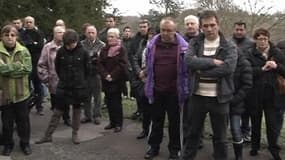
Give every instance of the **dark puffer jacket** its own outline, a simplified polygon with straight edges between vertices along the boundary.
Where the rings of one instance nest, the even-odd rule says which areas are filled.
[[[242,114],[244,111],[244,100],[246,97],[252,86],[252,70],[250,62],[241,54],[239,52],[238,57],[238,59],[236,69],[234,73],[234,81],[235,89],[233,98],[230,102],[230,114]]]
[[[246,99],[246,104],[249,105],[251,111],[256,111],[256,109],[260,109],[262,108],[259,108],[263,106],[262,102],[264,93],[263,90],[265,86],[269,86],[273,89],[273,93],[269,96],[273,97],[272,100],[272,108],[276,102],[276,98],[279,93],[279,90],[277,80],[277,76],[278,74],[284,77],[285,77],[285,55],[276,47],[271,43],[270,44],[269,56],[268,59],[274,59],[274,60],[277,64],[277,68],[274,70],[266,71],[262,71],[262,67],[266,63],[267,59],[264,58],[261,53],[257,50],[255,46],[249,50],[248,51],[246,55],[251,64],[253,72],[253,86],[248,95]],[[266,94],[270,94],[272,93],[268,93]]]
[[[65,95],[71,98],[73,98],[79,100],[86,98],[86,91],[87,83],[86,79],[89,72],[90,61],[89,56],[86,50],[84,50],[82,46],[79,42],[78,45],[72,50],[68,50],[64,47],[60,48],[58,51],[55,61],[55,65],[57,74],[59,78],[58,86],[57,87],[57,93],[59,89],[60,90],[64,90],[66,94]]]

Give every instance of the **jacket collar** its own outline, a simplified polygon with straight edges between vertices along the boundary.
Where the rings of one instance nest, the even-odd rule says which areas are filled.
[[[19,43],[20,42],[16,42],[16,46],[14,50],[14,54],[15,53],[25,50],[26,48]],[[5,49],[3,42],[0,42],[0,52],[1,52],[7,55],[8,56],[10,56],[9,52]]]
[[[178,45],[181,52],[185,52],[187,50],[188,46],[188,42],[186,42],[182,36],[180,34],[176,33],[175,36],[176,36]],[[148,47],[151,48],[155,45],[156,45],[157,42],[160,37],[160,34],[158,34],[154,36],[149,43]]]

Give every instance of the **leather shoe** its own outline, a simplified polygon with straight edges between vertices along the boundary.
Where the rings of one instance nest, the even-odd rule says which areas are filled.
[[[70,127],[71,125],[71,120],[69,119],[65,119],[64,121],[64,125],[65,125]]]
[[[279,150],[275,150],[269,149],[269,150],[272,155],[274,159],[275,160],[282,160],[279,153]]]
[[[38,110],[37,113],[38,115],[43,116],[44,114],[43,110]]]
[[[250,155],[253,156],[257,156],[258,154],[258,150],[254,149],[253,148],[250,152]]]
[[[29,155],[32,154],[32,150],[30,146],[31,145],[23,145],[25,146],[21,146],[21,148],[23,152],[25,155]]]
[[[148,136],[148,132],[144,130],[135,138],[139,139],[142,139],[147,137]]]
[[[101,123],[100,117],[99,119],[98,117],[94,119],[94,124],[98,125],[102,124]]]
[[[144,159],[152,159],[157,156],[159,152],[158,149],[151,147],[146,153],[144,157]]]
[[[131,117],[132,120],[135,120],[139,118],[141,114],[141,113],[137,111],[133,113]]]
[[[11,152],[12,152],[13,148],[12,146],[4,146],[4,148],[2,152],[2,155],[5,156],[10,156]]]
[[[109,124],[103,128],[106,130],[109,130],[115,128],[113,125]]]
[[[116,133],[121,132],[122,129],[123,128],[118,126],[114,128],[114,132]]]
[[[91,121],[91,119],[87,118],[85,118],[81,120],[81,123],[90,123]]]
[[[35,140],[35,144],[39,144],[48,143],[52,142],[52,137],[50,136],[51,137],[45,136],[40,139],[36,141]]]
[[[178,152],[170,152],[169,159],[170,160],[179,160]]]

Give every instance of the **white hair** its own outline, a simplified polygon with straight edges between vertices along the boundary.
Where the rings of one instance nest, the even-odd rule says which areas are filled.
[[[36,22],[35,21],[34,17],[30,16],[28,16],[24,18],[24,21],[31,20],[32,22]]]
[[[189,15],[185,17],[184,20],[184,24],[185,24],[191,20],[194,20],[197,25],[199,25],[199,18],[197,16],[193,15]]]
[[[65,26],[65,22],[61,19],[58,19],[55,24],[57,26]]]
[[[65,32],[65,27],[61,26],[55,26],[53,29],[54,34],[56,32]]]
[[[118,39],[120,36],[120,32],[118,28],[110,28],[109,30],[108,28],[107,34],[112,33],[114,33]]]

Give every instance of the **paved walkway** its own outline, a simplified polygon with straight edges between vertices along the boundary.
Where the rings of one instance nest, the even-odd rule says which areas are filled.
[[[83,124],[80,129],[79,135],[82,142],[78,145],[74,145],[71,141],[71,128],[64,126],[61,122],[53,137],[53,143],[49,143],[38,145],[33,143],[42,136],[50,117],[51,112],[47,109],[44,116],[37,116],[33,110],[31,114],[32,131],[31,142],[33,151],[33,155],[27,156],[23,155],[18,145],[15,146],[15,148],[10,157],[0,156],[0,160],[142,160],[147,147],[146,140],[138,140],[134,137],[140,132],[140,123],[125,119],[123,131],[119,133],[114,133],[111,131],[106,131],[102,128],[109,123],[104,119],[101,125],[87,124]],[[204,149],[200,150],[198,155],[197,160],[212,160],[211,153],[212,155],[212,147],[211,142],[206,140]],[[244,152],[244,160],[270,160],[271,157],[266,149],[262,149],[259,155],[253,158],[249,156],[249,148],[247,147]],[[168,156],[167,145],[167,135],[164,139],[159,156],[154,160],[166,160]],[[233,160],[233,152],[230,145],[230,160]]]

